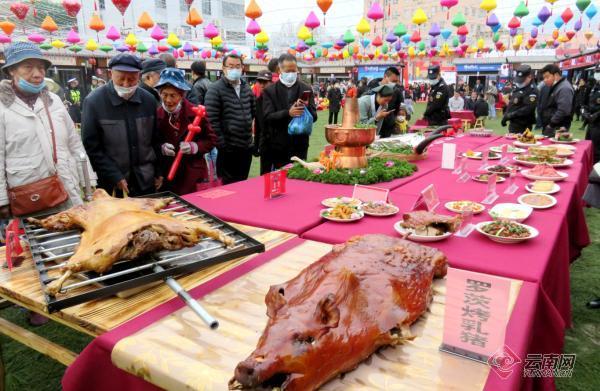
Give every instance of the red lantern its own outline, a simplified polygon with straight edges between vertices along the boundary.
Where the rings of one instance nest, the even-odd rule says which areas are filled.
[[[131,0],[112,0],[112,2],[116,8],[120,11],[123,16],[131,2]]]
[[[509,28],[514,29],[518,28],[521,26],[521,22],[515,17],[514,17],[509,21],[508,26]]]
[[[576,32],[574,31],[569,31],[565,33],[567,34],[566,35],[569,40],[570,40],[575,36]]]
[[[16,3],[11,4],[10,9],[16,17],[20,20],[24,20],[29,10],[29,6],[26,4],[20,2],[16,2]]]
[[[457,35],[467,35],[468,33],[468,29],[466,25],[462,25],[464,26],[460,26],[457,30]]]
[[[81,3],[80,3],[76,0],[62,0],[62,5],[65,10],[70,17],[76,17],[81,8]]]

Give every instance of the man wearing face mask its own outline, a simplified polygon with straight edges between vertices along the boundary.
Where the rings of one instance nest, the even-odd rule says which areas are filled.
[[[582,116],[588,126],[585,136],[586,141],[591,139],[594,151],[594,163],[600,162],[600,68],[597,68],[594,75],[595,82],[587,98],[586,97],[587,104],[584,109]]]
[[[140,87],[151,94],[155,98],[157,102],[161,102],[160,97],[155,87],[159,80],[161,71],[166,68],[166,64],[163,60],[159,59],[147,59],[142,62],[141,80]]]
[[[268,143],[264,146],[269,152],[272,160],[265,169],[269,171],[283,167],[290,162],[291,157],[296,156],[306,161],[309,144],[309,135],[288,135],[288,126],[292,118],[302,116],[306,107],[313,118],[313,124],[317,119],[317,113],[312,90],[310,86],[298,80],[298,68],[296,58],[290,54],[284,53],[279,58],[279,65],[280,73],[278,82],[271,85],[263,91],[263,110],[265,121],[265,130],[268,135]]]
[[[209,87],[205,97],[205,105],[209,121],[218,138],[217,145],[218,152],[217,159],[217,173],[224,184],[247,180],[251,164],[253,148],[252,141],[252,126],[256,113],[256,104],[254,95],[245,80],[242,80],[243,63],[241,57],[235,54],[229,54],[223,58],[223,77]]]
[[[431,65],[428,69],[428,79],[430,80],[431,88],[429,92],[426,109],[423,115],[423,118],[428,121],[428,124],[434,126],[440,126],[447,125],[450,115],[450,111],[448,105],[450,96],[450,92],[449,88],[444,80],[441,76],[440,67],[439,65]]]
[[[557,129],[564,128],[569,131],[572,119],[572,111],[574,91],[572,86],[568,80],[562,76],[562,72],[558,66],[554,64],[547,64],[541,71],[544,80],[544,84],[549,88],[548,93],[548,97],[540,109],[543,134],[549,137],[554,137]]]
[[[536,110],[538,102],[538,94],[537,89],[533,82],[532,68],[527,65],[521,65],[516,69],[514,78],[516,87],[512,94],[507,108],[501,122],[502,126],[506,126],[508,122],[510,123],[508,128],[510,133],[522,133],[527,129],[532,130],[536,120]]]
[[[99,186],[111,193],[116,190],[118,194],[128,194],[133,196],[149,194],[161,189],[163,179],[157,157],[161,154],[156,125],[156,113],[157,103],[152,95],[138,87],[142,66],[139,58],[128,53],[122,53],[112,58],[109,63],[111,81],[105,85],[96,89],[83,101],[82,136],[84,145],[99,179]]]

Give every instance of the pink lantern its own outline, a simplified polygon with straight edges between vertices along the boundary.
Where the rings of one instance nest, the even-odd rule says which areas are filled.
[[[384,16],[383,10],[380,4],[376,2],[372,4],[372,5],[367,13],[367,17],[372,20],[376,21],[383,18]]]
[[[111,26],[107,32],[106,37],[108,39],[114,41],[118,40],[121,36],[118,30],[113,26]]]
[[[4,44],[11,43],[12,40],[11,37],[4,34],[0,33],[0,44]]]
[[[66,41],[72,44],[76,44],[80,42],[81,41],[80,37],[77,32],[73,29],[71,29],[67,36]]]
[[[157,24],[156,23],[151,32],[151,36],[154,40],[159,41],[160,41],[165,38],[165,34],[161,27]]]
[[[248,25],[246,31],[249,34],[253,35],[253,36],[261,32],[261,29],[258,23],[253,19],[248,23]],[[206,32],[205,30],[205,34],[206,36]]]
[[[208,24],[208,25],[204,27],[204,37],[211,39],[219,35],[219,32],[215,26],[211,23]]]
[[[39,44],[45,41],[45,37],[40,34],[36,33],[31,33],[27,38],[28,40],[37,44]]]
[[[449,11],[450,9],[458,4],[458,0],[440,0],[440,5],[443,7],[447,8],[447,19],[449,19]]]
[[[311,11],[308,16],[305,22],[305,26],[308,28],[313,29],[317,28],[320,26],[320,22],[318,18],[314,12],[312,11]]]

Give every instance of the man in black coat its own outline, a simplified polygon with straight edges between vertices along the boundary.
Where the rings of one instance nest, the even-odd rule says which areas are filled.
[[[543,104],[541,108],[541,117],[543,128],[543,135],[554,138],[556,130],[563,128],[569,130],[571,124],[573,113],[573,101],[574,91],[572,86],[568,80],[562,76],[562,72],[558,66],[554,64],[548,64],[541,70],[544,80],[545,85],[550,88],[548,98]]]
[[[516,69],[515,78],[516,89],[513,90],[506,110],[501,122],[502,127],[506,125],[509,121],[509,133],[522,133],[527,129],[532,130],[536,120],[536,110],[538,103],[538,92],[533,82],[532,68],[527,65],[521,65]]]
[[[211,84],[210,80],[206,76],[206,62],[202,60],[198,60],[193,62],[191,66],[191,71],[193,79],[193,84],[190,90],[187,95],[187,99],[192,103],[196,105],[199,104],[204,105],[205,96]]]
[[[242,78],[243,63],[241,57],[235,54],[229,54],[223,58],[223,77],[218,81],[212,84],[205,95],[205,105],[208,119],[218,138],[217,173],[224,184],[247,180],[252,160],[252,126],[256,113],[255,98],[249,86]]]
[[[158,159],[159,153],[159,143],[156,122],[157,103],[151,95],[137,86],[140,78],[141,62],[136,56],[124,52],[112,58],[108,65],[111,71],[111,82],[94,90],[83,102],[82,139],[91,163],[98,176],[98,185],[109,193],[115,190],[135,196],[153,193],[161,187],[163,179]]]
[[[450,115],[450,111],[448,107],[448,103],[450,95],[448,86],[441,76],[439,65],[433,65],[428,68],[428,77],[432,86],[429,92],[427,104],[423,117],[427,121],[429,125],[436,126],[440,126],[447,125]]]
[[[389,137],[393,134],[395,127],[395,119],[399,112],[401,105],[404,101],[402,89],[399,85],[400,81],[400,73],[398,68],[392,66],[387,68],[384,73],[383,78],[373,79],[369,84],[369,88],[372,89],[382,85],[393,84],[394,86],[394,93],[391,100],[388,105],[388,111],[394,111],[390,115],[386,116],[383,120],[379,134],[381,138],[385,138]],[[373,94],[373,91],[369,91],[368,94]]]
[[[330,87],[327,94],[327,98],[329,101],[329,115],[328,124],[338,124],[338,115],[341,108],[342,94],[338,83],[337,83]]]
[[[265,152],[270,153],[271,161],[267,166],[277,169],[282,167],[290,162],[291,157],[296,156],[306,161],[309,144],[309,135],[288,135],[288,125],[294,117],[298,117],[302,115],[306,106],[313,119],[314,123],[317,119],[317,113],[314,100],[310,86],[298,80],[298,68],[296,58],[290,54],[284,53],[279,58],[280,73],[278,82],[265,89],[263,93],[263,105],[266,127],[269,139],[265,146]],[[307,100],[302,99],[305,92],[309,96]]]
[[[160,72],[166,68],[166,64],[163,60],[159,59],[150,58],[143,61],[142,64],[141,79],[140,87],[150,93],[156,100],[159,104],[161,100],[157,90],[154,87],[158,82],[160,78]]]

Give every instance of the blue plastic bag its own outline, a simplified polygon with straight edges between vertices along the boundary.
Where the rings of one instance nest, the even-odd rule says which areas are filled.
[[[298,117],[294,117],[290,122],[288,126],[288,134],[293,136],[302,135],[309,135],[312,133],[313,123],[313,117],[305,106],[303,114]]]

